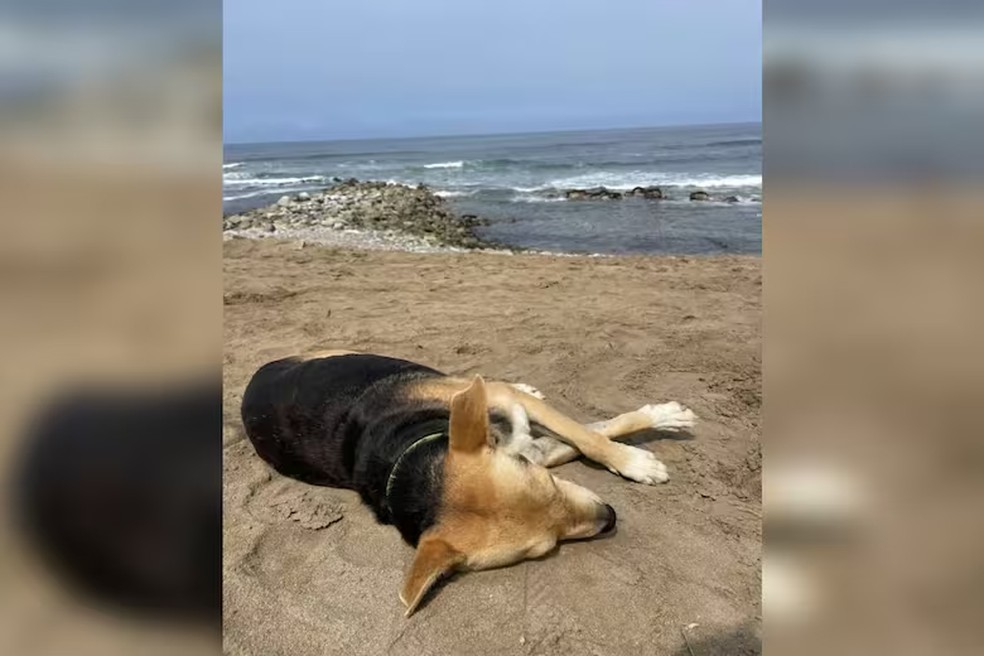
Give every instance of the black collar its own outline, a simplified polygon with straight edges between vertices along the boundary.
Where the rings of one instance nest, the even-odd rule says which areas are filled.
[[[443,430],[429,433],[415,440],[405,449],[399,455],[390,471],[385,488],[384,501],[387,507],[392,513],[392,505],[390,502],[390,494],[400,466],[404,459],[419,446],[443,437],[447,437],[447,432]]]

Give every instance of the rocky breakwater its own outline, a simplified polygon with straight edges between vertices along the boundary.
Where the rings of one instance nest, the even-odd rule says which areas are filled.
[[[616,191],[601,187],[586,189],[570,189],[563,192],[564,198],[568,200],[618,200],[630,198],[641,198],[651,200],[670,199],[659,186],[648,186],[646,187],[636,187],[629,191],[623,192]],[[690,193],[688,197],[690,201],[700,202],[711,201],[733,203],[740,202],[739,198],[733,195],[723,196],[719,198],[712,197],[709,193],[703,190],[697,190]]]
[[[602,187],[588,189],[572,189],[564,192],[564,197],[568,200],[617,200],[623,197],[622,193]]]
[[[476,235],[475,228],[488,223],[472,215],[457,216],[444,199],[436,195],[425,185],[412,186],[382,182],[361,182],[351,178],[323,191],[282,197],[273,205],[226,217],[222,220],[224,231],[244,236],[264,236],[292,238],[308,238],[320,241],[332,241],[330,233],[359,231],[378,236],[409,236],[414,245],[473,249],[493,246]]]

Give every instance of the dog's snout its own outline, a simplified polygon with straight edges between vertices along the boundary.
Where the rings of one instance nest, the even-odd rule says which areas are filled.
[[[602,534],[607,533],[614,529],[617,519],[617,515],[613,507],[608,504],[604,504],[603,509],[603,526],[600,532]]]

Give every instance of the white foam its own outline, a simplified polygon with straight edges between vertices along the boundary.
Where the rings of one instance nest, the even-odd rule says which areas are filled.
[[[238,168],[244,164],[243,162],[234,162],[230,163],[224,163],[223,166],[223,170],[230,169]]]
[[[235,195],[227,196],[223,196],[223,201],[228,201],[249,198],[266,194],[271,193],[267,190],[260,190],[247,193]]]
[[[422,167],[428,169],[459,169],[464,167],[464,161],[450,161],[448,162],[442,162],[427,164]]]
[[[616,173],[600,171],[551,181],[546,188],[552,187],[561,189],[603,187],[616,190],[630,190],[638,186],[691,187],[715,188],[720,187],[736,188],[745,187],[762,187],[762,176],[746,174],[729,175],[672,173],[652,173],[640,171],[625,173]]]
[[[691,186],[714,187],[762,187],[762,175],[732,175],[730,176],[723,176],[701,177],[684,180],[674,183],[669,183],[673,186]]]
[[[564,202],[566,198],[554,196],[550,197],[526,195],[518,195],[510,199],[515,202],[538,203],[543,203]]]
[[[224,175],[224,182],[236,186],[280,187],[309,182],[321,182],[325,181],[324,176],[287,177],[271,178],[239,177],[234,177],[235,173]]]
[[[437,196],[444,198],[449,198],[466,196],[470,196],[474,194],[474,192],[463,191],[453,190],[440,190],[432,192]]]

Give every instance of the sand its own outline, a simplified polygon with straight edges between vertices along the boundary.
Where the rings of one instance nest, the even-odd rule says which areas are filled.
[[[761,652],[760,575],[761,518],[760,373],[761,266],[758,257],[554,257],[538,255],[366,252],[266,240],[234,240],[225,242],[224,541],[224,649],[229,654],[275,655],[338,654],[621,654],[737,655]],[[439,588],[413,617],[405,620],[397,592],[413,553],[392,527],[377,524],[355,493],[306,485],[277,475],[258,459],[242,431],[237,408],[252,371],[270,359],[311,350],[344,347],[413,359],[453,374],[473,374],[535,385],[555,406],[583,421],[603,419],[651,402],[681,401],[702,418],[691,436],[647,435],[644,444],[669,466],[671,481],[653,488],[628,482],[581,460],[562,466],[556,474],[593,489],[619,512],[618,530],[610,537],[564,545],[547,557],[498,570],[458,575]]]

